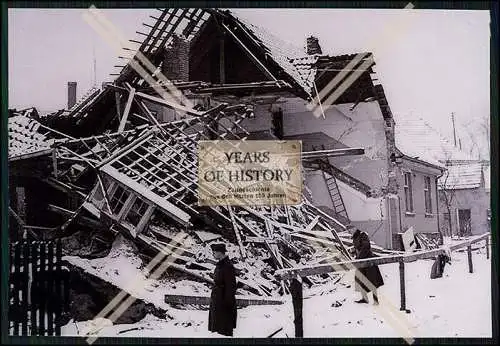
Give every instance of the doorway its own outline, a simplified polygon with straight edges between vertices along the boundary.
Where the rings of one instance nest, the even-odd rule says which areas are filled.
[[[458,225],[458,230],[459,236],[467,236],[472,235],[471,228],[471,213],[470,209],[458,209],[457,211]]]

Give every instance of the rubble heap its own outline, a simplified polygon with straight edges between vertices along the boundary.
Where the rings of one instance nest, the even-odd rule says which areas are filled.
[[[201,207],[197,205],[197,141],[202,140],[246,140],[250,133],[241,123],[253,115],[253,103],[227,103],[210,97],[211,93],[221,93],[221,88],[204,82],[166,81],[158,72],[143,78],[129,62],[114,81],[90,92],[70,109],[58,111],[38,121],[22,113],[14,113],[9,120],[9,163],[13,171],[23,176],[30,175],[25,169],[27,162],[37,167],[36,179],[72,197],[74,209],[57,205],[47,197],[48,209],[63,217],[63,222],[54,227],[26,227],[32,237],[39,239],[65,237],[86,227],[93,230],[93,237],[106,243],[99,234],[121,234],[135,242],[142,254],[152,257],[163,251],[175,251],[169,269],[183,274],[182,278],[210,284],[215,263],[208,251],[211,242],[223,240],[229,242],[229,254],[235,263],[240,291],[250,295],[271,296],[289,293],[286,282],[275,280],[274,270],[303,265],[321,264],[349,259],[352,245],[344,222],[315,207],[305,195],[300,206],[246,207],[219,206]],[[178,10],[165,10],[138,49],[160,68],[163,61],[161,47],[169,46],[175,32],[158,29],[162,18]],[[206,18],[206,10],[193,10],[190,21],[181,30],[184,37],[192,40]],[[330,273],[304,278],[309,286],[332,280],[340,274]],[[183,93],[158,96],[158,87],[177,90]],[[270,83],[248,84],[250,90],[269,88]],[[271,82],[272,87],[291,86],[286,81]],[[186,241],[175,240],[180,231],[189,235]],[[318,157],[305,155],[305,160],[316,161]],[[376,252],[383,253],[383,249],[373,246]],[[155,43],[160,36],[164,42]]]

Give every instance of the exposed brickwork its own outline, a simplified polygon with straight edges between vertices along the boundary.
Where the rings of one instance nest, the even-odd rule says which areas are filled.
[[[310,55],[315,54],[322,54],[322,50],[319,44],[319,39],[313,36],[311,36],[307,38],[306,43],[306,53]]]
[[[162,73],[170,80],[175,81],[184,81],[184,82],[189,80],[189,42],[185,38],[175,35],[174,35],[171,47],[166,48],[165,52],[165,56],[162,69]]]

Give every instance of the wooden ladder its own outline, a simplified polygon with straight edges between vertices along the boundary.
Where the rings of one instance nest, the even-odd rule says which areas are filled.
[[[323,158],[318,160],[318,163],[322,172],[323,177],[327,186],[332,203],[335,214],[340,216],[350,222],[344,202],[334,175],[334,172],[328,159],[329,158]],[[312,146],[314,152],[316,150],[316,146]],[[321,149],[325,150],[324,145],[321,145]]]

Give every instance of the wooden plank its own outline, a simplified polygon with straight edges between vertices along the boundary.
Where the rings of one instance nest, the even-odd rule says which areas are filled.
[[[203,116],[204,114],[203,112],[199,112],[195,110],[167,100],[146,94],[141,92],[136,92],[136,96],[140,98],[145,99],[154,103],[162,105],[172,109],[181,111],[186,113],[192,116],[199,117]]]
[[[39,247],[39,242],[31,243],[31,255],[32,253],[31,261],[31,277],[30,302],[30,335],[38,335],[37,331],[38,325],[36,316],[37,314],[37,295],[39,278],[38,275],[38,269]]]
[[[13,298],[13,304],[11,308],[14,312],[15,316],[13,329],[13,335],[19,335],[20,301],[19,296],[19,292],[21,289],[20,271],[21,261],[21,243],[17,242],[12,246],[13,254],[11,254],[11,260],[13,268],[13,272],[11,277],[13,282],[13,292],[12,290]]]
[[[23,266],[22,273],[23,273],[22,278],[22,302],[21,300],[22,306],[21,310],[22,312],[22,320],[21,335],[26,336],[28,331],[28,311],[29,307],[28,305],[29,279],[29,252],[30,248],[29,246],[29,242],[25,240],[22,244],[22,268]]]
[[[56,242],[56,247],[55,271],[56,275],[55,277],[56,281],[55,286],[55,293],[56,297],[61,297],[62,291],[61,287],[62,283],[61,261],[62,259],[62,244],[60,238]],[[62,308],[64,305],[64,301],[61,299],[57,305],[56,303],[55,316],[55,322],[56,320],[55,329],[55,335],[60,337],[61,333],[61,318]]]
[[[172,304],[182,304],[205,305],[210,305],[210,296],[194,295],[167,294],[165,297],[165,302]],[[279,305],[284,304],[284,301],[277,297],[268,298],[266,297],[251,297],[240,295],[236,295],[236,303],[238,307],[244,307],[254,305]]]
[[[307,232],[309,232],[313,230],[313,229],[317,224],[320,218],[319,216],[316,216],[310,224],[306,226],[306,228],[302,231]]]
[[[53,326],[54,320],[53,318],[54,304],[58,304],[58,302],[51,298],[56,298],[54,295],[54,285],[55,283],[53,279],[54,275],[54,259],[55,255],[54,251],[53,242],[48,243],[47,262],[47,286],[46,297],[48,298],[47,311],[47,335],[52,336],[54,335],[54,330]]]
[[[91,227],[99,229],[103,226],[102,225],[99,221],[91,219],[87,217],[81,215],[77,218],[77,222],[82,225]],[[71,211],[61,207],[53,205],[54,204],[48,204],[48,209],[59,214],[67,217],[71,217],[74,213],[74,211]]]
[[[485,233],[485,234],[478,236],[463,242],[458,244],[452,245],[450,246],[450,250],[453,251],[457,249],[462,248],[475,243],[479,241],[483,240],[490,236],[490,233]]]
[[[46,264],[46,243],[42,242],[40,245],[40,256],[39,273],[38,277],[39,281],[38,292],[38,304],[39,302],[38,316],[39,326],[38,335],[45,335],[46,328],[45,321],[45,316],[47,303],[45,294],[46,288],[46,272],[45,268]]]
[[[320,238],[314,237],[309,236],[297,233],[291,233],[291,237],[300,238],[300,239],[304,239],[311,242],[318,243],[331,247],[333,246],[336,250],[335,243],[332,241],[328,241]]]
[[[120,122],[117,133],[118,132],[123,132],[124,129],[126,124],[131,107],[135,94],[135,90],[136,89],[132,88],[129,91],[129,93],[126,105],[122,116]]]
[[[194,232],[203,243],[208,242],[213,240],[218,239],[222,237],[220,234],[210,233],[212,232],[198,231],[194,231]]]
[[[244,237],[246,238],[242,241],[249,243],[259,243],[263,244],[267,242],[267,243],[272,244],[276,244],[277,242],[276,240],[268,238],[260,237]]]
[[[241,238],[239,231],[239,228],[235,219],[233,210],[231,206],[227,206],[231,219],[233,227],[234,232],[237,240],[238,245],[240,250],[241,258],[245,258],[247,257],[245,249],[243,244]]]

